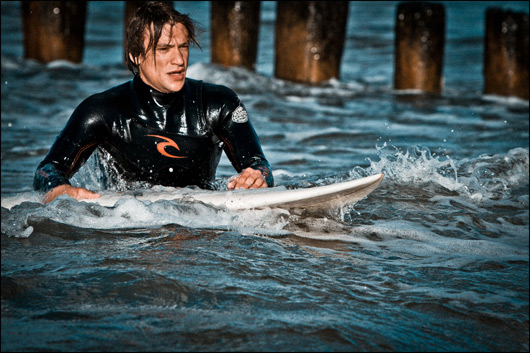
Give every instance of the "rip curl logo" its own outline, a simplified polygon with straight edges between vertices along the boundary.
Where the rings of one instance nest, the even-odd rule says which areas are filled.
[[[168,146],[169,146],[174,148],[179,151],[180,151],[180,149],[176,142],[167,137],[156,135],[145,135],[147,136],[159,138],[166,141],[167,142],[158,142],[157,144],[157,148],[158,152],[164,156],[171,158],[179,158],[177,159],[188,158],[185,156],[176,156],[169,153],[164,149]]]
[[[244,123],[248,121],[248,116],[246,111],[240,104],[234,111],[231,118],[233,122],[238,123]]]

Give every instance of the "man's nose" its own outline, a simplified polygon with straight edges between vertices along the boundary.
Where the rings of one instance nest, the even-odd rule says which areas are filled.
[[[183,54],[179,48],[175,48],[175,49],[172,56],[172,64],[178,65],[181,66],[185,64],[184,54]]]

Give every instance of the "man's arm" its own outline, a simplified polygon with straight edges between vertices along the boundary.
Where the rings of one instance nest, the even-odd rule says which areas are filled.
[[[227,186],[229,189],[250,188],[259,188],[272,187],[274,183],[273,177],[269,163],[265,157],[258,137],[251,123],[248,119],[247,113],[242,104],[238,102],[238,106],[225,116],[219,138],[225,143],[224,148],[225,152],[236,169],[240,174],[231,178]]]
[[[37,190],[47,191],[42,202],[47,203],[52,201],[60,195],[67,194],[78,200],[83,199],[90,199],[100,197],[100,195],[86,189],[77,187],[71,186],[68,180],[64,175],[64,173],[59,172],[53,163],[47,163],[43,162],[37,169],[34,180],[34,189]]]
[[[101,130],[102,120],[101,114],[95,114],[91,108],[93,105],[88,98],[74,111],[67,124],[50,149],[47,155],[37,168],[35,174],[33,186],[36,191],[43,191],[47,193],[44,198],[44,202],[50,202],[60,195],[67,194],[77,199],[86,198],[95,198],[97,194],[83,188],[77,188],[70,185],[69,180],[86,161],[98,145],[98,134]]]

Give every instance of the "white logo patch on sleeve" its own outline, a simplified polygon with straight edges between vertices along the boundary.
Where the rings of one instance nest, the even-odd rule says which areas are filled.
[[[244,123],[248,121],[248,116],[246,111],[240,104],[234,111],[231,118],[233,122],[238,123]]]

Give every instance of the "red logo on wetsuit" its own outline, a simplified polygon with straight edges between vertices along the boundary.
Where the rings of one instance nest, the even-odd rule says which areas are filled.
[[[173,147],[179,151],[180,151],[180,149],[176,142],[175,142],[169,138],[157,135],[146,135],[152,137],[156,137],[164,140],[167,142],[157,143],[157,148],[158,152],[164,156],[172,158],[188,158],[185,156],[177,156],[170,154],[169,153],[165,151],[165,146],[169,146]]]

